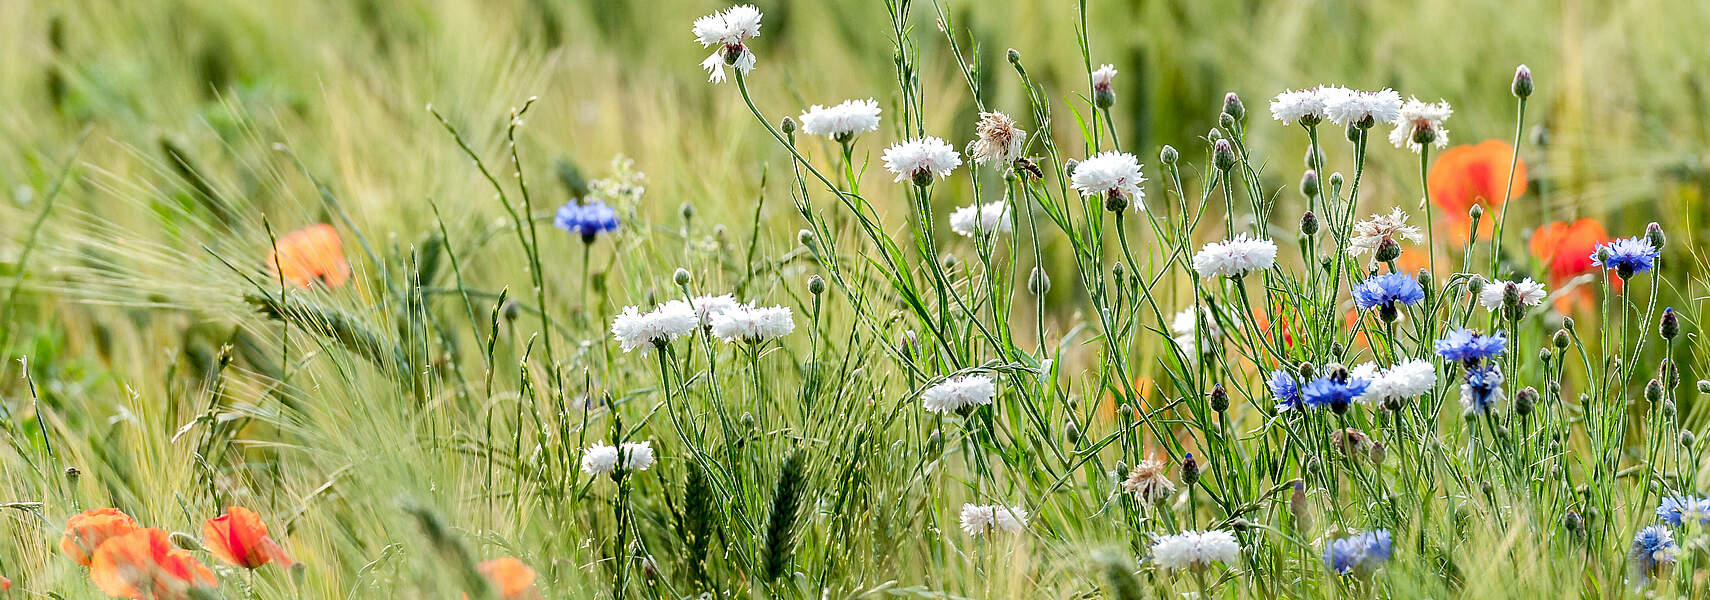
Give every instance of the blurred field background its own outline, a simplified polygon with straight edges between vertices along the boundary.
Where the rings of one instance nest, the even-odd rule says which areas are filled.
[[[254,581],[263,597],[415,597],[444,577],[401,502],[422,504],[474,538],[482,554],[529,554],[561,598],[587,594],[572,557],[583,541],[539,525],[541,519],[575,519],[523,502],[503,510],[464,501],[492,477],[471,467],[467,420],[486,413],[400,399],[375,377],[305,368],[284,391],[260,383],[279,373],[278,328],[253,316],[243,279],[222,260],[260,274],[270,236],[319,221],[351,226],[397,277],[443,240],[433,210],[442,215],[469,287],[529,299],[527,263],[491,191],[425,106],[433,105],[505,176],[503,132],[510,109],[538,97],[518,135],[541,220],[623,154],[647,177],[647,192],[628,225],[654,233],[594,247],[592,263],[606,285],[593,305],[581,293],[581,242],[545,233],[546,281],[561,315],[597,335],[615,308],[671,293],[671,271],[688,263],[713,286],[751,285],[775,298],[801,297],[808,267],[791,254],[800,224],[787,197],[788,159],[752,121],[732,86],[708,86],[688,24],[723,5],[700,2],[351,0],[347,2],[67,0],[0,2],[0,292],[17,288],[0,319],[0,396],[9,446],[0,452],[0,502],[44,501],[45,507],[8,506],[0,517],[0,574],[75,598],[93,593],[52,549],[58,521],[77,508],[110,504],[184,531],[229,501],[260,509],[310,568],[308,575]],[[1521,154],[1534,181],[1510,212],[1512,242],[1544,218],[1597,217],[1616,235],[1635,235],[1652,219],[1669,227],[1671,261],[1699,282],[1710,270],[1700,255],[1710,197],[1710,3],[1664,0],[1616,2],[1328,1],[1297,2],[1090,2],[1092,59],[1119,67],[1119,135],[1149,165],[1161,144],[1175,144],[1196,165],[1224,91],[1247,99],[1256,154],[1273,157],[1266,183],[1291,194],[1305,143],[1283,127],[1258,126],[1274,92],[1329,82],[1449,100],[1457,110],[1448,127],[1456,144],[1513,136],[1512,67],[1525,62],[1538,77]],[[759,107],[774,119],[847,98],[894,97],[891,29],[878,2],[757,2],[766,15],[754,88]],[[1071,1],[943,1],[961,39],[974,43],[997,108],[1025,112],[1003,52],[1014,47],[1050,95],[1064,135],[1073,131],[1064,103],[1084,84]],[[977,115],[926,4],[914,10],[932,133],[964,140]],[[1379,152],[1367,180],[1375,204],[1416,205],[1413,154]],[[344,239],[361,282],[335,299],[352,310],[393,301],[373,284],[382,274],[349,230]],[[559,349],[575,378],[597,378],[611,348],[599,341]],[[507,344],[499,379],[515,405],[516,368],[533,324]],[[1058,285],[1056,321],[1076,321],[1075,286]],[[448,295],[434,300],[439,317],[465,327],[464,303]],[[945,585],[916,565],[890,564],[905,582]],[[849,560],[885,564],[880,535]],[[1679,307],[1693,306],[1701,287],[1664,292]],[[472,318],[485,325],[496,297],[475,298]],[[873,155],[895,135],[890,124],[863,147]],[[1067,283],[1073,263],[1060,247],[1055,271]],[[902,190],[874,186],[876,204]]]

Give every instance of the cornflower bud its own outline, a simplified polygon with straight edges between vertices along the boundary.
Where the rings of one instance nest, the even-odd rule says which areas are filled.
[[[1569,330],[1565,329],[1559,329],[1552,335],[1552,342],[1555,347],[1559,349],[1566,349],[1569,345],[1571,340],[1570,339]]]
[[[1666,340],[1671,340],[1677,336],[1679,332],[1679,319],[1676,313],[1672,309],[1672,307],[1666,307],[1660,321],[1659,330],[1660,335]]]
[[[1665,246],[1667,241],[1661,226],[1656,222],[1650,222],[1646,228],[1646,238],[1657,250],[1661,250]]]
[[[1302,216],[1300,223],[1300,230],[1303,235],[1308,236],[1314,236],[1319,230],[1320,225],[1317,216],[1311,211],[1306,211]]]
[[[811,276],[808,282],[808,289],[811,294],[818,295],[823,294],[826,290],[827,286],[825,280],[820,276],[818,274]]]
[[[797,130],[797,122],[791,117],[785,116],[780,125],[780,129],[787,135],[794,135]]]
[[[673,281],[676,285],[681,286],[687,285],[691,279],[690,273],[684,268],[679,267],[674,272],[673,277]]]
[[[1518,391],[1515,396],[1515,411],[1516,415],[1524,417],[1531,413],[1536,403],[1538,396],[1537,391],[1533,388],[1528,386]]]
[[[1227,172],[1235,166],[1238,160],[1233,147],[1228,140],[1220,139],[1215,142],[1214,147],[1213,156],[1214,166],[1221,171]]]
[[[1224,98],[1223,113],[1229,115],[1236,120],[1242,120],[1245,116],[1245,109],[1243,103],[1235,92],[1228,92]]]
[[[1179,159],[1179,153],[1172,145],[1164,145],[1160,151],[1160,160],[1163,164],[1170,165],[1175,165]]]
[[[1320,182],[1317,171],[1309,169],[1303,175],[1300,184],[1300,190],[1303,195],[1308,198],[1316,197],[1320,192]]]
[[[1514,96],[1523,99],[1527,98],[1534,92],[1534,83],[1532,74],[1530,70],[1525,64],[1517,66],[1511,86],[1511,90]]]
[[[1037,296],[1041,296],[1045,294],[1050,290],[1051,284],[1049,277],[1044,269],[1036,266],[1031,271],[1028,281],[1028,288],[1029,292]]]
[[[1233,130],[1236,120],[1236,118],[1227,113],[1221,113],[1219,116],[1219,124],[1221,128],[1228,130]]]
[[[1184,458],[1181,469],[1181,479],[1184,484],[1188,486],[1194,485],[1200,479],[1200,468],[1192,453],[1187,453]]]
[[[1211,392],[1209,401],[1210,407],[1213,411],[1221,413],[1227,410],[1229,406],[1229,398],[1226,390],[1221,383],[1215,384]]]

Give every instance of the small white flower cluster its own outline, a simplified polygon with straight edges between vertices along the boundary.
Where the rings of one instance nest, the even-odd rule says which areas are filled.
[[[784,306],[759,307],[752,304],[736,305],[718,314],[712,316],[710,324],[711,334],[727,342],[761,343],[782,337],[792,332],[795,326],[791,310]]]
[[[950,413],[974,406],[991,404],[996,394],[995,384],[990,377],[983,375],[969,375],[952,377],[925,390],[921,394],[923,406],[928,412],[939,413]]]
[[[1129,199],[1143,208],[1144,192],[1141,186],[1146,180],[1142,172],[1142,165],[1135,155],[1107,150],[1075,165],[1070,186],[1084,196],[1095,196],[1104,197],[1114,195]]]
[[[940,138],[930,136],[892,145],[883,152],[882,159],[886,168],[896,176],[894,181],[899,182],[912,179],[917,183],[930,182],[931,177],[936,176],[940,178],[948,176],[962,162],[960,156],[952,146]]]
[[[1247,234],[1240,234],[1234,239],[1206,244],[1193,258],[1193,267],[1201,277],[1208,278],[1218,275],[1226,277],[1240,277],[1249,273],[1268,269],[1274,265],[1278,247],[1271,240],[1250,238]]]
[[[628,352],[651,345],[664,344],[682,335],[691,333],[701,325],[696,311],[686,303],[679,301],[663,304],[644,314],[635,306],[626,307],[614,319],[611,329],[612,336],[620,343],[622,351]]]
[[[585,450],[581,463],[581,469],[592,476],[608,475],[616,471],[621,462],[626,471],[640,471],[648,469],[654,463],[654,452],[647,440],[639,443],[625,442],[616,447],[600,443],[595,444]]]
[[[745,44],[747,40],[757,36],[761,25],[762,13],[753,5],[738,5],[698,19],[693,24],[692,31],[698,42],[709,48],[716,47],[712,54],[700,64],[709,74],[709,82],[722,83],[725,79],[724,66],[728,64],[745,74],[755,68],[756,56]]]
[[[805,134],[831,137],[840,141],[845,141],[857,134],[874,131],[879,128],[881,110],[876,101],[870,98],[865,100],[847,100],[840,104],[829,107],[814,105],[800,115],[802,130]]]
[[[1387,400],[1399,401],[1418,397],[1430,392],[1435,387],[1437,380],[1435,368],[1429,360],[1413,359],[1382,370],[1373,363],[1368,362],[1357,366],[1349,372],[1352,378],[1367,380],[1369,384],[1364,393],[1359,397],[1360,401],[1373,404],[1379,404]]]
[[[1027,528],[1029,515],[1025,509],[1019,506],[1008,507],[1000,505],[979,505],[965,502],[960,513],[961,529],[970,536],[976,536],[992,533],[1019,533]]]
[[[1009,205],[1003,201],[971,205],[959,208],[950,215],[950,226],[954,232],[966,237],[980,237],[996,233],[1010,233],[1013,229]]]
[[[1151,549],[1154,563],[1165,570],[1203,569],[1217,562],[1228,564],[1238,560],[1241,547],[1232,532],[1222,530],[1190,531],[1157,537]]]
[[[1544,285],[1528,277],[1519,282],[1499,281],[1485,284],[1479,295],[1479,303],[1490,312],[1498,311],[1503,309],[1508,286],[1514,286],[1521,307],[1530,307],[1539,305],[1546,298],[1546,291]]]

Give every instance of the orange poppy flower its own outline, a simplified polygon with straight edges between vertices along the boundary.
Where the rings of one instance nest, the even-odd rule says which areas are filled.
[[[90,566],[93,556],[97,549],[110,539],[125,535],[139,529],[138,525],[131,517],[115,508],[100,508],[85,511],[71,517],[67,522],[60,546],[65,555],[84,566]]]
[[[1431,167],[1428,176],[1430,199],[1443,213],[1449,235],[1458,243],[1465,243],[1470,225],[1469,210],[1476,205],[1483,206],[1486,212],[1479,222],[1478,237],[1490,238],[1499,210],[1507,197],[1518,198],[1527,190],[1527,170],[1524,162],[1516,160],[1514,149],[1507,142],[1493,139],[1476,144],[1455,146],[1443,153]],[[1512,163],[1514,171],[1513,180],[1505,181]]]
[[[0,591],[5,591],[11,589],[12,585],[12,581],[8,578],[0,575]]]
[[[203,527],[203,535],[209,551],[224,561],[233,565],[250,569],[258,568],[271,562],[276,562],[283,568],[288,568],[294,563],[277,543],[269,536],[267,527],[256,513],[240,506],[231,506],[225,515],[207,520]]]
[[[95,552],[90,571],[91,579],[102,592],[112,597],[157,600],[178,600],[188,598],[190,589],[197,587],[211,587],[217,584],[214,574],[187,551],[173,547],[165,530],[151,528],[137,530],[107,541]]]
[[[269,272],[299,287],[308,288],[318,284],[328,287],[338,287],[348,282],[351,274],[351,269],[344,255],[342,244],[337,232],[330,224],[318,223],[287,234],[276,241],[274,253],[268,259]]]
[[[1552,288],[1559,288],[1577,276],[1597,271],[1590,257],[1598,245],[1612,240],[1604,226],[1595,220],[1583,218],[1570,223],[1556,221],[1535,230],[1529,241],[1529,250],[1545,266]],[[1566,314],[1580,308],[1596,305],[1595,293],[1590,287],[1582,286],[1575,290],[1559,296],[1555,303],[1556,311]],[[1618,289],[1620,281],[1614,278],[1610,283]]]
[[[541,597],[535,585],[536,572],[521,561],[512,557],[503,557],[480,562],[476,568],[490,583],[501,600],[536,600]]]
[[[1282,307],[1278,306],[1274,311],[1277,315],[1275,322],[1276,331],[1272,330],[1273,325],[1269,316],[1263,312],[1255,309],[1252,316],[1258,331],[1266,340],[1274,341],[1280,339],[1285,346],[1292,347],[1295,342],[1294,332],[1286,313]]]

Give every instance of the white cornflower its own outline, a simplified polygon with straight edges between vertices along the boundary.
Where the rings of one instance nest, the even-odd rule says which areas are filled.
[[[961,158],[951,145],[938,137],[926,137],[892,145],[883,152],[882,158],[887,169],[896,175],[894,181],[900,182],[911,179],[918,185],[928,185],[934,176],[944,177],[961,164]]]
[[[623,351],[629,352],[649,344],[664,344],[679,336],[693,332],[700,324],[695,311],[685,303],[678,301],[663,304],[648,313],[641,313],[636,306],[625,307],[614,319],[611,330],[613,336],[620,344]]]
[[[969,375],[952,377],[925,390],[921,393],[923,408],[929,412],[938,413],[950,413],[974,406],[991,404],[996,393],[995,384],[990,377],[983,375]]]
[[[1392,144],[1399,148],[1406,148],[1415,152],[1421,152],[1425,144],[1431,144],[1440,148],[1448,145],[1448,130],[1443,127],[1443,122],[1451,116],[1452,110],[1447,102],[1428,103],[1420,101],[1416,98],[1410,98],[1400,109],[1397,117],[1394,121],[1395,127],[1389,138]]]
[[[1546,298],[1546,291],[1544,285],[1528,277],[1519,282],[1501,281],[1485,284],[1479,295],[1479,303],[1490,311],[1496,311],[1503,308],[1508,287],[1513,285],[1521,307],[1537,306]]]
[[[969,146],[969,153],[977,164],[989,164],[1001,169],[1011,164],[1020,157],[1026,143],[1026,131],[1018,128],[1014,120],[1008,116],[998,112],[982,112],[976,128],[977,137]]]
[[[704,295],[693,298],[691,302],[696,313],[700,325],[704,328],[710,328],[714,317],[739,306],[739,302],[732,296],[728,294],[722,295]]]
[[[978,237],[995,233],[1009,233],[1013,228],[1008,205],[1002,201],[995,201],[984,204],[976,204],[959,208],[950,215],[950,226],[955,233],[968,237]]]
[[[960,516],[962,530],[969,535],[974,536],[990,533],[1015,533],[1023,531],[1028,523],[1028,512],[1020,506],[1008,507],[1000,505],[978,505],[967,503],[963,506]]]
[[[1118,73],[1117,69],[1112,65],[1108,64],[1103,64],[1091,73],[1091,82],[1096,94],[1097,92],[1110,90],[1114,78]]]
[[[616,447],[597,442],[585,451],[581,464],[581,470],[591,475],[605,475],[613,473],[621,462],[625,470],[639,471],[648,469],[654,463],[654,453],[648,441],[636,443],[625,442]]]
[[[1271,240],[1252,239],[1246,234],[1240,234],[1234,239],[1206,244],[1193,258],[1193,266],[1200,276],[1207,278],[1217,275],[1228,277],[1240,277],[1252,272],[1268,269],[1274,264],[1277,251],[1276,245]]]
[[[1384,240],[1409,241],[1416,244],[1424,241],[1424,237],[1419,228],[1414,226],[1408,226],[1406,222],[1408,215],[1397,206],[1389,214],[1375,214],[1355,224],[1349,244],[1348,253],[1352,256],[1359,256],[1372,251],[1375,260],[1376,251]]]
[[[1183,353],[1191,358],[1199,354],[1211,354],[1221,347],[1220,343],[1223,338],[1223,331],[1207,308],[1200,307],[1199,314],[1204,317],[1205,331],[1202,336],[1207,343],[1199,344],[1196,338],[1196,320],[1194,307],[1190,306],[1176,313],[1171,320],[1169,327],[1174,335],[1172,339],[1181,348]]]
[[[1332,101],[1340,102],[1342,97],[1348,94],[1348,90],[1340,87],[1321,86],[1297,91],[1287,90],[1277,95],[1269,104],[1273,119],[1288,124],[1298,123],[1309,126],[1315,125],[1329,118],[1328,107]]]
[[[791,309],[782,306],[762,307],[750,304],[730,307],[723,312],[711,316],[711,334],[725,341],[757,343],[779,338],[793,331],[794,325]]]
[[[1221,530],[1191,531],[1157,537],[1151,549],[1154,563],[1165,570],[1202,569],[1215,562],[1232,563],[1239,559],[1240,544],[1231,532]]]
[[[1144,192],[1141,186],[1145,181],[1140,161],[1132,154],[1108,151],[1096,155],[1077,164],[1071,178],[1071,187],[1084,196],[1117,197],[1131,200],[1143,207]]]
[[[1326,112],[1329,119],[1339,125],[1351,124],[1366,127],[1381,123],[1391,123],[1399,117],[1402,101],[1399,93],[1388,88],[1377,91],[1348,90],[1342,93],[1330,95],[1326,103]]]
[[[819,135],[831,137],[841,142],[851,139],[854,135],[878,130],[881,110],[874,99],[865,100],[847,100],[840,104],[829,107],[814,105],[800,115],[802,131],[810,135]]]
[[[1144,505],[1156,504],[1165,500],[1174,493],[1175,487],[1172,481],[1168,478],[1163,460],[1149,457],[1139,462],[1130,472],[1122,485],[1124,491],[1133,495]]]
[[[1418,397],[1430,392],[1435,387],[1437,380],[1435,369],[1430,361],[1414,359],[1381,370],[1371,363],[1364,363],[1350,371],[1351,378],[1368,380],[1369,384],[1359,400],[1363,402],[1378,404],[1388,400],[1399,401]]]
[[[709,82],[722,83],[725,79],[724,66],[729,65],[744,73],[750,72],[755,67],[756,57],[744,42],[758,35],[763,14],[753,5],[739,5],[698,19],[694,22],[692,30],[698,42],[705,47],[717,47],[714,51],[700,66],[709,73]]]

